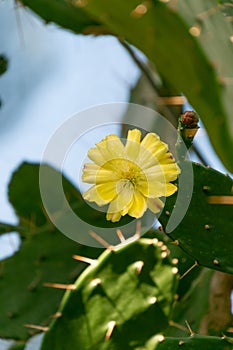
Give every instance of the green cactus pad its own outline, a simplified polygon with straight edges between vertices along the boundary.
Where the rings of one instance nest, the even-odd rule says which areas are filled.
[[[55,313],[64,291],[46,287],[42,284],[49,282],[54,283],[58,281],[62,283],[70,283],[77,277],[84,265],[77,264],[72,257],[72,255],[79,253],[78,245],[61,234],[57,232],[44,232],[23,241],[19,251],[13,256],[0,262],[0,337],[19,339],[26,339],[33,334],[32,330],[23,326],[26,324],[45,325],[49,323],[51,315]]]
[[[50,323],[52,314],[56,312],[64,291],[45,287],[43,284],[47,282],[52,283],[72,283],[86,266],[84,263],[75,261],[72,256],[76,254],[92,257],[98,256],[103,250],[82,246],[69,239],[64,235],[57,231],[55,227],[47,219],[40,196],[38,175],[39,171],[39,165],[24,163],[13,175],[12,179],[9,186],[9,197],[19,218],[19,225],[15,226],[6,224],[0,224],[0,232],[19,231],[21,239],[20,249],[11,257],[0,262],[0,337],[18,339],[28,339],[34,332],[33,330],[24,326],[25,324],[44,325]],[[80,197],[79,193],[65,177],[63,177],[64,187],[67,197],[73,204]],[[55,172],[54,168],[47,168]]]
[[[198,350],[202,349],[209,350],[232,350],[233,348],[233,339],[229,338],[222,338],[206,336],[193,335],[188,338],[165,338],[165,340],[159,343],[159,345],[154,347],[152,350],[187,350]]]
[[[214,271],[209,269],[203,269],[197,278],[193,282],[191,286],[186,290],[186,294],[180,299],[175,302],[171,318],[174,325],[170,322],[171,326],[166,333],[167,336],[178,337],[187,336],[189,332],[186,325],[186,320],[195,334],[199,332],[201,322],[205,316],[208,311],[209,304],[210,284]]]
[[[160,256],[165,252],[159,246],[158,239],[142,239],[132,242],[120,247],[114,251],[106,250],[99,258],[96,265],[91,266],[86,269],[76,282],[76,290],[67,292],[62,302],[60,310],[62,316],[55,320],[51,326],[50,330],[46,332],[42,346],[42,350],[51,349],[55,350],[77,348],[84,350],[120,349],[125,350],[145,348],[145,344],[149,338],[167,327],[177,283],[177,269],[171,266],[168,258]],[[108,330],[113,327],[112,332]]]
[[[181,222],[173,231],[168,234],[184,251],[190,255],[201,265],[224,272],[233,273],[233,268],[232,253],[230,248],[233,244],[233,221],[229,219],[233,217],[233,204],[224,204],[224,201],[233,199],[232,192],[233,182],[231,178],[220,173],[212,169],[197,164],[193,164],[194,178],[194,185],[191,203],[185,216]],[[176,198],[176,194],[171,197],[167,197],[166,206],[160,218],[165,230],[170,216],[165,214],[172,213]],[[182,210],[182,203],[176,203],[176,210]],[[220,204],[213,204],[217,201]]]

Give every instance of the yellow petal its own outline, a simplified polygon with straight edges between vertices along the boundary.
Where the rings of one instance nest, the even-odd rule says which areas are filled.
[[[108,182],[106,183],[100,184],[93,186],[83,194],[83,198],[91,202],[95,202],[98,205],[104,205],[110,202],[117,196],[116,187],[116,182]]]
[[[112,213],[107,212],[106,218],[108,221],[117,222],[121,219],[121,212],[119,211],[120,212]]]
[[[139,143],[140,143],[141,137],[141,131],[137,129],[132,129],[134,130],[128,130],[127,139],[126,146],[128,141],[133,141]]]
[[[170,164],[175,162],[175,160],[171,153],[169,152],[167,152],[160,160],[159,158],[159,163],[162,164]]]
[[[166,180],[166,182],[175,181],[180,173],[180,169],[176,163],[171,163],[173,164],[163,164],[162,163],[161,168]]]
[[[148,182],[166,182],[165,178],[165,174],[163,169],[161,165],[160,167],[160,164],[158,164],[154,166],[144,170],[143,173]]]
[[[112,220],[113,214],[121,213],[122,217],[123,216],[127,214],[130,207],[131,207],[133,196],[134,189],[132,185],[128,180],[122,187],[116,198],[112,201],[111,202],[108,209],[107,218],[108,220]]]
[[[104,183],[109,182],[115,182],[119,180],[119,178],[116,172],[111,170],[107,170],[103,167],[102,167],[97,171],[96,176],[96,184]]]
[[[102,206],[110,202],[107,201],[102,199],[99,195],[96,190],[96,186],[95,185],[93,186],[85,192],[84,192],[82,196],[83,196],[84,200],[86,200],[90,202],[95,202],[97,205]]]
[[[100,197],[104,200],[108,202],[112,201],[117,195],[117,182],[113,181],[114,182],[109,182],[101,184],[96,185],[96,190]]]
[[[153,198],[156,197],[165,196],[166,194],[166,180],[164,174],[161,169],[161,168],[158,164],[157,166],[144,170],[144,176],[138,179],[137,184],[136,182],[136,187],[144,196]]]
[[[102,166],[106,161],[99,150],[96,148],[93,148],[89,149],[88,153],[88,157],[95,163],[100,166]]]
[[[166,192],[165,196],[167,197],[170,196],[176,192],[178,188],[177,187],[177,186],[171,183],[167,183],[169,184],[166,184]]]
[[[132,160],[136,160],[138,156],[141,145],[140,147],[141,132],[137,129],[133,129],[135,130],[129,130],[128,132],[127,139],[125,147],[125,153],[128,158]]]
[[[143,139],[141,143],[142,146],[150,151],[154,148],[154,145],[158,142],[156,141],[160,141],[160,137],[157,134],[153,133],[148,133]]]
[[[133,217],[138,218],[142,217],[145,212],[147,208],[147,204],[146,199],[139,191],[134,191],[133,201],[131,206],[128,212],[129,215]]]
[[[141,143],[141,146],[139,156],[139,164],[145,169],[154,165],[158,164],[160,158],[161,158],[165,155],[168,150],[168,145],[161,141],[160,140],[159,136],[154,133],[148,133],[144,138]]]
[[[160,140],[159,136],[157,134],[153,133],[148,133],[144,138],[141,143],[142,148],[146,149],[158,159],[164,154],[168,151],[168,145]]]
[[[158,182],[154,181],[152,182],[142,181],[138,183],[136,187],[138,191],[140,191],[145,197],[152,198],[164,196],[166,195],[166,183],[164,182]]]
[[[123,144],[117,135],[112,134],[110,135],[109,135],[104,139],[100,142],[96,144],[97,147],[99,151],[105,160],[105,161],[109,161],[115,159],[115,158],[119,158],[124,156],[124,146]]]
[[[147,202],[148,207],[152,212],[157,213],[164,207],[164,203],[158,198],[149,198],[148,197]]]
[[[151,198],[164,196],[168,196],[174,193],[176,189],[175,185],[168,186],[168,182],[176,180],[180,170],[176,163],[161,165],[158,165],[144,170],[144,177],[143,177],[137,181],[136,188],[144,195]]]
[[[93,163],[88,163],[84,164],[84,165],[82,177],[82,181],[86,182],[87,183],[91,183],[95,184],[96,182],[96,178],[98,171],[100,168],[99,166]]]

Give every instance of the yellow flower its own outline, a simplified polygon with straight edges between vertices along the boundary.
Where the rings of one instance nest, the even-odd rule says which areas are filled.
[[[126,143],[125,146],[117,135],[111,134],[97,144],[95,148],[91,148],[88,152],[88,157],[95,163],[88,163],[84,165],[82,178],[83,182],[95,184],[83,194],[83,198],[88,201],[93,202],[100,206],[109,204],[106,219],[115,222],[119,221],[121,217],[127,214],[135,218],[141,218],[148,207],[152,212],[157,213],[163,208],[164,204],[159,197],[172,195],[177,190],[177,186],[169,182],[176,180],[180,170],[168,149],[168,145],[161,141],[158,135],[154,133],[148,133],[141,142],[141,132],[137,129],[128,131]]]

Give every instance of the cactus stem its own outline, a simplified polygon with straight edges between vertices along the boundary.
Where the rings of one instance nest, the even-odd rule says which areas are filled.
[[[96,261],[98,260],[87,258],[89,257],[86,257],[78,255],[73,255],[73,257],[74,259],[79,261],[84,262],[93,266],[96,266],[98,262]]]
[[[107,333],[106,331],[105,339],[108,340],[109,340],[111,336],[116,325],[116,322],[113,320],[114,321],[110,321],[108,324]]]
[[[24,327],[38,330],[43,331],[48,331],[49,327],[46,327],[37,325],[29,324],[25,324]]]
[[[190,272],[197,266],[198,266],[198,262],[196,260],[195,263],[185,272],[184,273],[184,274],[180,276],[180,281],[182,279]]]
[[[185,321],[186,325],[190,334],[191,337],[192,335],[193,337],[194,333],[190,325],[186,319]]]
[[[57,289],[73,290],[75,290],[76,288],[75,284],[67,284],[51,283],[44,283],[43,286]]]
[[[134,263],[134,265],[136,269],[137,274],[140,274],[144,265],[144,262],[142,261],[138,261]]]
[[[116,230],[117,236],[118,236],[121,243],[124,243],[126,239],[125,238],[121,230],[119,229]]]
[[[111,245],[105,240],[96,233],[94,231],[90,230],[89,232],[90,236],[91,236],[105,248],[108,250],[113,251],[114,251],[114,247]]]

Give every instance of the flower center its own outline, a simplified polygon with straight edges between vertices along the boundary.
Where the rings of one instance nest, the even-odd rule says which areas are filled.
[[[116,173],[119,180],[128,180],[131,184],[135,186],[137,181],[143,176],[143,173],[139,166],[131,161],[126,159],[116,158],[118,159],[115,159],[111,160],[104,164],[103,168],[108,169],[110,169]]]

